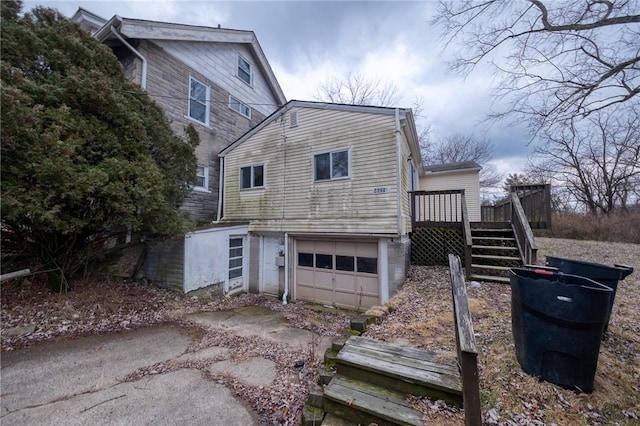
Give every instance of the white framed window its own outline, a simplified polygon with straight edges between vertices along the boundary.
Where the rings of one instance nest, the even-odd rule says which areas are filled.
[[[203,124],[208,125],[209,123],[210,109],[210,87],[194,78],[190,76],[189,85],[189,94],[188,117]]]
[[[194,185],[194,189],[204,191],[208,191],[209,185],[209,167],[205,166],[197,166],[196,179]]]
[[[237,76],[247,84],[252,85],[251,64],[241,56],[238,56]]]
[[[257,164],[253,165],[241,167],[240,172],[240,187],[242,190],[247,189],[264,188],[265,184],[265,169],[264,164]]]
[[[233,96],[229,96],[229,108],[230,108],[235,111],[248,118],[251,118],[251,108],[247,105],[243,103],[239,100]]]
[[[350,178],[350,149],[343,149],[317,154],[314,155],[314,181],[323,181]]]

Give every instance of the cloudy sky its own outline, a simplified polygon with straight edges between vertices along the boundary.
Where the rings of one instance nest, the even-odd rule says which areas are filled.
[[[428,24],[435,10],[435,0],[410,2],[386,1],[363,2],[351,1],[330,2],[326,1],[263,1],[257,2],[241,1],[225,2],[188,0],[70,1],[55,0],[41,1],[24,1],[24,9],[28,10],[37,5],[53,7],[71,17],[80,6],[107,19],[116,14],[122,17],[209,26],[217,26],[254,31],[278,79],[287,99],[314,100],[318,86],[332,76],[344,75],[348,71],[361,73],[369,78],[393,83],[396,87],[400,107],[411,107],[417,98],[423,98],[426,121],[432,128],[432,137],[437,140],[455,133],[490,139],[495,149],[493,164],[503,173],[521,172],[530,149],[527,145],[528,137],[524,130],[499,124],[487,125],[482,123],[486,113],[492,108],[491,91],[495,76],[480,68],[465,78],[449,72],[445,63],[450,52],[443,52],[439,33]]]

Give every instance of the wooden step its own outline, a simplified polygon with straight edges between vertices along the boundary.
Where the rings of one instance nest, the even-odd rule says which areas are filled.
[[[473,249],[484,250],[495,250],[514,251],[518,251],[518,248],[515,246],[492,246],[476,245],[472,245],[472,251]]]
[[[515,241],[515,237],[502,237],[482,236],[473,236],[472,234],[472,239],[476,240],[493,241],[493,240],[506,242],[507,241]]]
[[[385,388],[338,375],[325,387],[325,401],[324,410],[358,424],[368,424],[373,423],[415,426],[422,425],[421,414],[409,406],[404,395]]]
[[[507,266],[488,265],[480,264],[472,264],[472,268],[483,269],[495,270],[504,271],[508,271],[513,267]]]
[[[462,385],[458,365],[446,364],[437,359],[433,352],[421,349],[413,348],[357,336],[353,336],[348,339],[343,348],[338,354],[336,361],[337,373],[342,376],[360,380],[405,394],[410,394],[438,399],[460,406],[462,402]]]
[[[505,283],[510,283],[510,278],[508,277],[495,276],[483,275],[472,274],[469,279],[473,281],[496,282]]]
[[[489,260],[513,261],[518,261],[522,260],[518,257],[511,256],[493,255],[476,254],[472,254],[472,258],[475,258]]]

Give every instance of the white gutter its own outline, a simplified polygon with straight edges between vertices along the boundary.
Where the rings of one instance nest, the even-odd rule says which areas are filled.
[[[289,256],[289,239],[288,234],[289,233],[285,232],[285,239],[284,243],[285,247],[285,274],[284,281],[285,279],[284,286],[284,291],[282,299],[283,305],[287,305],[287,300],[289,288],[289,260],[288,262]]]
[[[142,89],[146,91],[147,73],[147,61],[145,57],[141,54],[122,37],[117,31],[113,25],[111,25],[110,30],[125,46],[139,58],[141,59],[142,63],[142,72],[141,83],[140,85]]]
[[[224,174],[224,157],[220,157],[219,183],[219,190],[218,207],[217,218],[216,222],[220,222],[222,219],[222,206],[223,196]]]
[[[401,177],[402,170],[401,135],[401,131],[399,113],[399,108],[395,108],[395,136],[396,140],[397,162],[397,208],[397,224],[398,236],[401,236],[403,234],[402,225],[402,195],[401,184],[402,182]]]

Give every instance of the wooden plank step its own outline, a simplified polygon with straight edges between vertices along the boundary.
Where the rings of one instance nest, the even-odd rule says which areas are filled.
[[[477,258],[481,259],[494,260],[517,261],[522,260],[518,257],[511,256],[491,255],[476,254],[472,254],[472,258]]]
[[[431,351],[407,347],[352,335],[347,341],[344,347],[338,354],[336,361],[337,371],[340,375],[364,381],[391,389],[406,394],[410,393],[420,396],[427,396],[437,399],[442,399],[452,404],[461,405],[462,385],[458,366],[440,362]]]
[[[494,282],[506,283],[510,283],[510,278],[508,277],[491,276],[487,275],[480,275],[474,274],[470,276],[470,279],[475,281]]]
[[[485,265],[481,264],[472,264],[472,268],[483,269],[498,270],[503,271],[507,271],[513,267],[507,266]]]
[[[325,388],[325,411],[347,419],[358,424],[368,424],[372,423],[414,426],[422,425],[421,414],[409,406],[404,395],[391,391],[382,387],[337,375]]]
[[[514,251],[518,251],[518,248],[514,246],[492,246],[476,245],[472,245],[472,249],[491,250],[495,250]]]
[[[494,241],[492,240],[499,241],[504,241],[502,242],[509,241],[515,241],[515,237],[502,237],[482,236],[473,236],[472,234],[472,239],[477,240]]]

